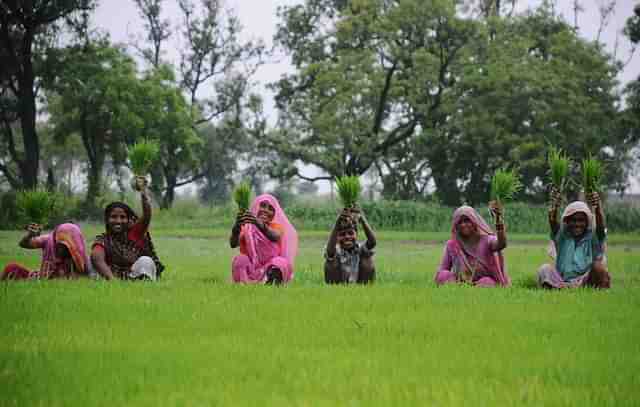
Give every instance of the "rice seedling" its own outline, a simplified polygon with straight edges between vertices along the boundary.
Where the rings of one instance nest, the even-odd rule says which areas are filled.
[[[345,208],[349,208],[354,207],[358,200],[361,192],[361,185],[358,176],[345,176],[337,178],[336,183],[337,190],[339,198],[342,204]]]
[[[233,198],[238,207],[239,211],[246,211],[249,209],[251,194],[251,187],[249,183],[245,182],[241,182],[241,183],[237,185],[233,192]]]
[[[502,169],[498,169],[492,178],[490,192],[491,200],[495,200],[501,203],[513,200],[514,196],[523,188],[518,174],[515,169],[510,170]]]
[[[548,155],[549,173],[551,182],[558,192],[562,192],[566,185],[569,168],[571,161],[562,150],[557,148],[554,146],[550,146]]]
[[[56,207],[57,202],[55,194],[43,189],[35,189],[31,190],[24,190],[17,193],[16,198],[16,204],[21,221],[27,223],[35,223],[44,226],[47,224]]]
[[[601,187],[601,183],[603,170],[601,162],[594,158],[590,154],[587,158],[582,161],[582,170],[583,186],[585,194],[588,195],[594,192],[599,192]]]
[[[155,161],[156,161],[160,150],[158,143],[154,141],[144,141],[135,144],[129,151],[129,159],[133,173],[138,176],[143,176],[147,174]]]

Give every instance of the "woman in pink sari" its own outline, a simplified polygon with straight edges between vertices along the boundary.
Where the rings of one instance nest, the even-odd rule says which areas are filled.
[[[291,224],[277,201],[272,195],[262,194],[255,199],[249,212],[243,212],[239,213],[233,226],[230,241],[231,248],[240,247],[240,254],[234,257],[232,264],[232,280],[236,283],[255,283],[280,284],[289,282],[293,277],[293,268],[298,246],[298,238],[296,230]]]
[[[439,268],[435,276],[435,282],[439,285],[464,282],[481,287],[510,286],[510,279],[506,272],[502,252],[507,244],[506,235],[502,218],[502,208],[493,201],[490,206],[496,220],[495,226],[497,234],[493,231],[476,210],[469,206],[463,206],[454,211],[452,226],[452,237],[447,243],[444,255]]]
[[[64,223],[56,227],[50,234],[40,235],[41,227],[35,224],[30,224],[27,228],[27,233],[19,243],[20,247],[28,249],[41,249],[43,254],[40,269],[34,272],[16,263],[9,263],[0,275],[0,280],[26,280],[63,278],[64,279],[73,279],[84,276],[88,276],[89,263],[86,251],[84,238],[79,227],[71,223]]]

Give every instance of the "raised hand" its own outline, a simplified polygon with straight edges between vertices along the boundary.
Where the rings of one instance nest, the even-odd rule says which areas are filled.
[[[560,208],[562,201],[562,196],[559,190],[554,186],[552,186],[550,192],[550,202],[552,210],[556,210]]]
[[[502,204],[499,202],[494,200],[489,202],[489,208],[491,212],[495,219],[496,224],[502,224],[503,222],[503,214],[504,212]]]
[[[139,175],[135,177],[135,188],[137,191],[144,192],[146,189],[148,185],[148,181],[146,177]]]
[[[594,209],[600,208],[601,204],[601,200],[598,192],[592,192],[586,197],[589,205]]]
[[[34,223],[30,223],[29,225],[25,226],[25,229],[30,237],[35,237],[40,235],[42,231],[42,226],[38,224]]]

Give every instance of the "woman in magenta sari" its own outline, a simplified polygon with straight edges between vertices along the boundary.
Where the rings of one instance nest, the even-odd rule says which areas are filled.
[[[435,276],[435,284],[458,283],[464,282],[481,287],[510,286],[510,279],[505,270],[502,251],[507,245],[506,235],[502,218],[502,208],[493,201],[490,206],[496,220],[496,234],[478,213],[471,206],[463,206],[454,211],[452,226],[452,236],[446,245],[445,252],[439,268]]]
[[[33,271],[16,263],[8,264],[0,276],[0,280],[25,280],[48,279],[72,279],[88,276],[89,263],[86,251],[84,238],[79,227],[71,223],[65,223],[57,226],[50,234],[40,235],[41,227],[35,224],[30,224],[27,228],[27,233],[19,243],[20,247],[27,249],[42,249],[42,262],[39,270]]]
[[[298,238],[296,230],[291,224],[277,201],[272,195],[262,194],[255,199],[249,212],[239,212],[230,237],[230,248],[240,247],[240,254],[233,259],[232,266],[232,280],[236,283],[255,283],[280,284],[289,282],[293,277],[293,268],[298,246]]]

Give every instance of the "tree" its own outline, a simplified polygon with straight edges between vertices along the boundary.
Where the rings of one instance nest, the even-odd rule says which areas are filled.
[[[124,148],[125,142],[135,140],[143,130],[145,122],[136,112],[135,106],[146,106],[146,101],[139,99],[141,86],[136,74],[136,63],[120,49],[110,45],[107,38],[95,40],[57,50],[54,60],[65,69],[53,69],[50,77],[46,78],[45,86],[49,91],[49,111],[57,136],[63,138],[74,133],[79,135],[87,155],[88,185],[85,206],[89,213],[98,213],[97,201],[103,192],[103,172],[108,155],[117,163],[124,163],[126,157]]]
[[[250,41],[243,42],[238,38],[241,28],[238,18],[231,14],[225,14],[222,0],[202,0],[196,3],[189,0],[180,0],[179,5],[182,12],[184,29],[177,34],[184,45],[180,53],[179,78],[173,78],[169,82],[178,82],[180,88],[187,96],[187,111],[191,121],[192,133],[187,144],[181,146],[179,151],[184,156],[180,164],[172,160],[173,170],[167,167],[156,175],[168,177],[154,184],[163,186],[163,191],[156,189],[156,194],[162,194],[162,207],[171,207],[176,187],[198,182],[205,185],[205,196],[222,194],[232,174],[221,172],[237,168],[228,144],[232,135],[237,134],[232,125],[248,101],[247,97],[251,84],[249,80],[255,69],[264,49],[263,44]],[[161,18],[162,0],[135,0],[138,8],[146,23],[145,28],[150,47],[137,47],[152,70],[174,71],[172,65],[161,63],[162,44],[171,37],[169,22]],[[177,148],[176,143],[162,147],[167,152]],[[197,144],[200,148],[197,153],[189,149]],[[170,138],[158,138],[162,145]],[[201,97],[206,92],[211,96]],[[199,141],[194,143],[196,137]]]
[[[40,144],[36,127],[38,82],[40,76],[39,59],[43,53],[37,48],[46,44],[56,32],[55,25],[73,13],[82,10],[90,10],[94,5],[93,0],[43,0],[35,2],[27,2],[16,0],[5,0],[0,5],[0,88],[0,119],[2,128],[1,139],[8,154],[0,158],[0,170],[14,188],[22,187],[33,188],[37,185],[40,159]],[[22,148],[17,144],[20,137]]]
[[[290,162],[299,161],[317,166],[328,175],[319,177],[309,177],[290,167],[290,173],[306,180],[332,179],[343,174],[361,175],[394,148],[411,139],[425,126],[431,126],[438,121],[442,101],[455,79],[451,74],[451,69],[474,31],[474,23],[457,17],[454,2],[432,0],[426,1],[410,0],[399,2],[383,0],[349,2],[325,0],[308,0],[302,5],[286,7],[281,12],[282,21],[275,40],[291,55],[297,73],[285,76],[273,86],[277,92],[276,101],[280,114],[278,129],[267,137],[268,144]]]

